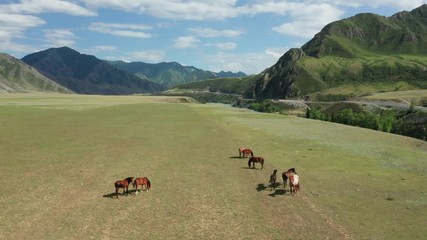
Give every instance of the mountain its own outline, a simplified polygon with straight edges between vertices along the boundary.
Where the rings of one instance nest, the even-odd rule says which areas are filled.
[[[183,66],[176,62],[165,62],[153,64],[141,62],[110,61],[109,63],[114,66],[129,73],[134,74],[142,78],[145,78],[157,83],[161,84],[170,88],[176,85],[180,84],[221,77],[223,78],[228,77],[238,77],[247,76],[242,72],[236,73],[228,72],[224,72],[216,73],[199,69],[192,66]]]
[[[427,88],[427,5],[425,4],[409,12],[400,12],[390,17],[386,17],[369,13],[359,14],[352,17],[331,23],[326,26],[308,42],[300,48],[291,49],[282,56],[275,65],[267,69],[258,76],[254,85],[246,91],[246,97],[259,99],[299,97],[308,95],[325,94],[338,94],[351,92],[355,94],[363,94],[378,91],[386,85],[397,90],[402,87],[410,89],[417,88]],[[361,91],[361,84],[365,86]]]
[[[166,89],[164,86],[138,77],[116,68],[105,61],[99,59],[94,56],[82,54],[68,47],[62,47],[60,48],[52,48],[25,56],[22,61],[33,67],[46,76],[52,79],[61,85],[79,94],[99,94],[118,95],[140,93],[152,93],[162,91]]]
[[[248,76],[244,73],[240,71],[236,73],[234,73],[230,71],[224,72],[226,71],[221,71],[218,73],[216,73],[216,76],[219,78],[232,78],[241,77],[245,77]]]
[[[71,93],[71,91],[62,86],[38,72],[37,70],[29,66],[24,62],[9,55],[8,54],[0,53],[0,92],[16,93],[21,92],[50,92],[67,93]]]

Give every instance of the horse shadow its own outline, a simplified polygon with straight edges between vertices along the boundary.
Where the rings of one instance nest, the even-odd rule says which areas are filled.
[[[262,183],[258,184],[256,189],[257,189],[258,192],[266,190],[268,187],[269,189],[269,187]]]
[[[103,195],[104,198],[116,198],[117,196],[115,192],[114,192],[107,194]],[[135,190],[129,190],[129,194],[127,196],[126,193],[119,192],[118,195],[121,196],[125,197],[131,195],[133,194],[131,193],[135,193]]]
[[[111,192],[113,193],[103,195],[104,198],[115,198],[116,197],[116,193],[115,192]],[[121,195],[121,193],[118,194]]]
[[[276,183],[274,191],[271,190],[272,185],[270,184],[267,185],[263,183],[259,183],[256,188],[256,189],[258,192],[265,191],[273,191],[269,194],[268,194],[269,196],[274,197],[277,195],[286,195],[287,191],[288,193],[289,191],[285,189],[278,189],[278,188],[280,185],[280,183]]]
[[[228,158],[232,159],[242,159],[242,157],[236,156],[232,156]]]
[[[274,197],[277,195],[286,195],[287,192],[289,192],[285,189],[275,189],[275,191],[269,194],[269,196]]]

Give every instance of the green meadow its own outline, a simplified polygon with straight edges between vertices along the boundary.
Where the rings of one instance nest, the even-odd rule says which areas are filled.
[[[218,104],[196,104],[183,97],[62,95],[54,94],[2,94],[0,100],[0,239],[424,239],[427,235],[426,225],[427,207],[427,143],[416,139],[370,130],[291,116],[259,113]],[[270,190],[268,179],[273,170],[278,169],[279,174],[294,166],[300,176],[301,190],[293,197],[284,189],[282,181],[275,191]],[[152,190],[136,195],[131,186],[131,195],[115,198],[114,181],[128,177],[146,176],[152,181]],[[263,170],[247,168],[247,159],[238,158],[238,148],[242,146],[251,148],[257,156],[263,156],[266,161]]]

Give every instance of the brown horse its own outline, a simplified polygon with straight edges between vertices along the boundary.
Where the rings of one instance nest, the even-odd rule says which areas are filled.
[[[134,177],[129,177],[123,180],[120,180],[116,181],[114,185],[115,185],[115,189],[117,198],[118,200],[118,192],[120,188],[123,188],[123,196],[125,192],[126,189],[126,195],[128,195],[128,188],[131,182],[132,184]]]
[[[276,178],[277,170],[274,170],[272,174],[271,173],[269,182],[271,185],[271,190],[275,189],[273,190],[275,190],[276,185],[276,181],[277,177]]]
[[[261,171],[263,168],[264,162],[264,158],[262,157],[251,157],[248,162],[248,167],[251,168],[251,162],[252,164],[252,168],[255,168],[255,164],[256,162],[261,164]]]
[[[243,158],[247,158],[245,157],[248,156],[250,154],[252,158],[254,156],[253,151],[251,149],[247,148],[239,148],[239,157],[242,157],[243,155]]]
[[[295,168],[290,168],[292,169],[288,169],[288,171],[282,173],[283,183],[285,188],[286,188],[286,184],[288,178],[289,180],[289,185],[291,194],[295,194],[300,189],[299,178],[295,170]]]
[[[140,178],[136,178],[133,183],[133,185],[136,190],[135,191],[136,196],[138,192],[138,186],[141,185],[141,191],[145,186],[145,191],[149,191],[151,187],[151,183],[149,179],[146,177],[142,177]]]

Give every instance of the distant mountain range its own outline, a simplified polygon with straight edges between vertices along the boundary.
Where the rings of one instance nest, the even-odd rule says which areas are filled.
[[[21,60],[33,67],[46,76],[55,81],[59,84],[79,94],[123,94],[150,93],[162,91],[166,89],[164,86],[136,76],[115,68],[105,61],[90,55],[81,54],[73,49],[65,47],[53,48],[43,51],[27,55]]]
[[[114,66],[129,73],[134,74],[139,77],[161,84],[169,88],[179,84],[203,80],[212,79],[220,77],[243,77],[247,75],[242,72],[234,73],[221,71],[220,73],[216,73],[199,69],[192,66],[184,66],[176,62],[164,62],[155,64],[140,62],[109,61],[109,63]]]
[[[25,92],[50,92],[71,93],[71,91],[52,80],[48,78],[33,68],[22,61],[11,56],[6,54],[0,53],[0,92],[16,93]]]
[[[49,49],[28,55],[22,59],[27,65],[10,57],[0,63],[0,91],[25,91],[29,89],[68,91],[89,94],[126,94],[159,92],[171,87],[202,89],[219,92],[240,94],[245,97],[260,100],[269,98],[314,97],[329,95],[367,94],[386,90],[427,89],[427,5],[425,4],[409,12],[400,12],[388,17],[367,13],[361,14],[328,24],[312,39],[300,48],[289,49],[275,64],[256,76],[246,76],[242,73],[215,73],[181,65],[177,62],[152,64],[138,62],[128,63],[121,61],[108,62],[89,55],[81,54],[67,47]],[[43,74],[47,78],[33,79],[35,75],[41,76],[36,72]],[[53,85],[50,79],[58,83]]]
[[[226,77],[247,76],[241,72],[237,73],[225,72],[216,73],[195,68],[196,67],[183,66],[176,62],[152,64],[140,62],[108,61],[100,60],[94,56],[82,54],[68,47],[62,47],[60,48],[52,48],[42,51],[30,54],[19,60],[5,54],[0,55],[0,91],[7,92],[24,92],[43,91],[73,92],[81,94],[119,94],[152,93],[160,92],[175,85],[189,82],[222,77]],[[32,73],[31,78],[28,74]]]

